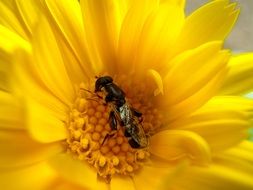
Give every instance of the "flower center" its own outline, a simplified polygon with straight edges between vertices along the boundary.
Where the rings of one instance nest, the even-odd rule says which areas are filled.
[[[125,128],[117,122],[117,130],[112,130],[109,121],[109,115],[112,110],[109,104],[106,104],[102,97],[101,99],[93,93],[94,89],[94,85],[87,89],[87,85],[81,84],[77,90],[77,95],[69,116],[68,126],[69,136],[67,140],[68,151],[74,154],[79,159],[87,162],[95,168],[99,176],[109,181],[112,175],[116,174],[125,175],[131,175],[140,168],[143,163],[147,161],[149,157],[148,146],[140,149],[132,148],[129,142],[129,137],[126,137],[125,132]],[[157,109],[153,108],[152,104],[148,103],[148,99],[145,99],[145,89],[138,88],[137,91],[143,91],[141,92],[137,92],[129,87],[129,85],[122,83],[126,97],[127,102],[134,108],[142,113],[142,119],[138,125],[143,128],[144,132],[148,139],[161,124],[161,116]],[[86,92],[89,89],[93,92]],[[131,92],[127,90],[131,89]]]

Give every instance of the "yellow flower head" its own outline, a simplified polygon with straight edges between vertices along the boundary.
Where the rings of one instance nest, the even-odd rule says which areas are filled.
[[[78,0],[51,0],[31,1],[14,0],[0,2],[0,90],[0,152],[1,186],[10,189],[109,189],[114,190],[123,189],[249,189],[253,189],[253,147],[252,143],[245,141],[252,116],[253,101],[241,96],[252,89],[253,53],[232,56],[230,51],[223,48],[223,42],[233,26],[239,13],[235,3],[224,0],[211,1],[188,16],[184,14],[185,0],[106,0],[100,1]]]

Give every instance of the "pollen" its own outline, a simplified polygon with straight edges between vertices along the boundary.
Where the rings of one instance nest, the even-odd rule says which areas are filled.
[[[124,134],[124,126],[121,126],[118,121],[117,130],[112,130],[109,124],[109,114],[111,110],[110,105],[106,104],[102,98],[97,96],[93,93],[84,91],[86,85],[82,84],[77,89],[76,98],[70,110],[67,126],[69,132],[69,136],[67,140],[67,150],[76,158],[88,163],[92,166],[99,176],[103,178],[107,181],[114,175],[132,175],[140,169],[143,164],[149,160],[149,156],[148,147],[137,149],[131,147],[128,141],[129,139]],[[156,119],[160,118],[159,111],[149,106],[148,103],[144,105],[140,100],[144,99],[138,96],[136,100],[133,95],[129,94],[131,98],[130,97],[127,101],[131,102],[131,105],[143,114],[143,119],[140,123],[144,130],[148,139],[152,132],[159,125]]]

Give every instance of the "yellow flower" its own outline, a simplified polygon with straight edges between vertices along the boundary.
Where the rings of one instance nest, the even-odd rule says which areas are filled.
[[[253,54],[231,55],[229,50],[223,49],[223,41],[233,26],[239,13],[235,4],[225,0],[218,0],[208,3],[185,18],[183,0],[142,0],[134,2],[129,0],[79,1],[73,0],[9,1],[5,0],[0,2],[0,80],[0,150],[1,154],[0,163],[0,185],[6,189],[60,189],[133,189],[253,189],[253,144],[245,140],[252,116],[253,101],[241,96],[252,89]],[[144,130],[149,144],[143,148],[132,148],[124,134],[125,126],[119,125],[113,136],[104,139],[112,131],[108,121],[112,103],[104,103],[104,94],[93,93],[96,77],[110,75],[116,84],[125,92],[127,104],[142,113],[142,119],[134,116],[132,122]]]

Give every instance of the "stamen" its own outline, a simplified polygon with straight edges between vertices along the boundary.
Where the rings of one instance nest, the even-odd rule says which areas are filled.
[[[133,172],[133,167],[130,165],[128,165],[126,169],[127,169],[128,172]]]
[[[82,138],[80,142],[83,149],[87,149],[89,144],[89,140],[85,138],[83,138],[83,140]]]
[[[115,156],[113,156],[112,161],[113,165],[116,166],[119,164],[119,158]]]
[[[106,165],[106,160],[104,156],[101,156],[99,159],[99,165],[100,167],[104,167],[105,163]]]

